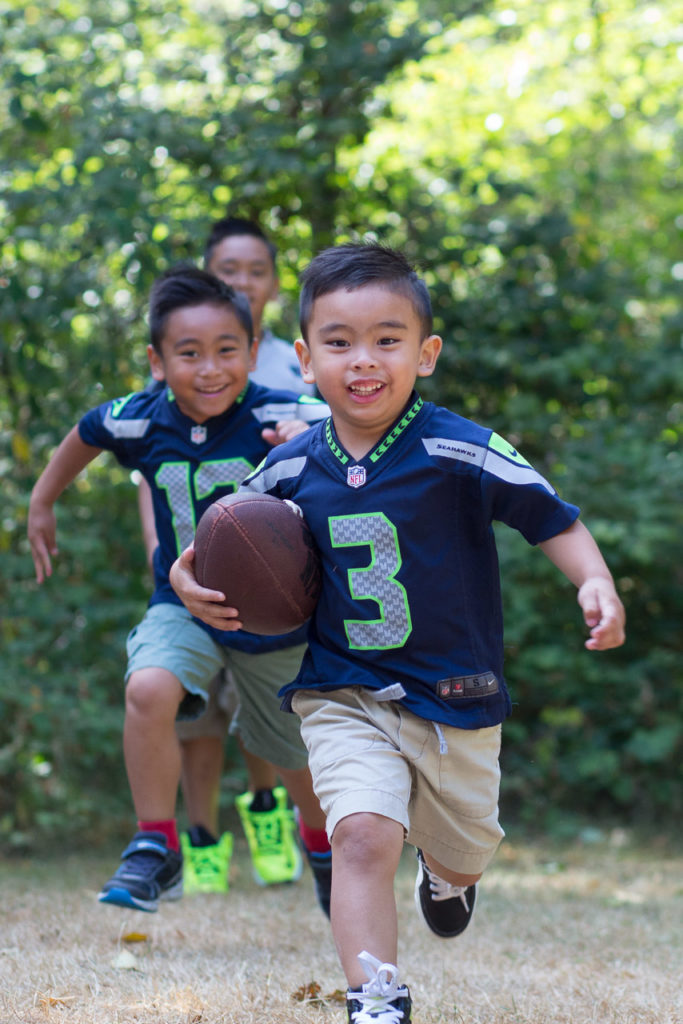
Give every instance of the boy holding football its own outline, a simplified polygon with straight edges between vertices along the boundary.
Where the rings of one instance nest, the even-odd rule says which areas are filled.
[[[150,344],[147,349],[153,378],[165,382],[161,391],[136,393],[105,403],[87,413],[62,442],[33,489],[29,510],[28,530],[38,583],[51,573],[51,557],[56,553],[54,504],[61,493],[103,449],[111,450],[123,465],[140,471],[152,489],[158,545],[154,557],[155,588],[145,617],[129,636],[124,739],[124,756],[138,821],[138,831],[123,854],[121,867],[100,891],[100,901],[147,911],[157,910],[159,898],[176,899],[182,894],[182,859],[175,817],[175,804],[180,773],[180,750],[174,727],[176,718],[194,718],[204,710],[209,682],[226,665],[232,670],[240,700],[240,730],[245,747],[257,753],[267,749],[300,813],[305,837],[307,828],[314,840],[324,832],[324,818],[313,792],[298,727],[279,711],[275,692],[297,673],[304,648],[304,631],[273,637],[209,630],[192,621],[169,585],[168,570],[180,550],[190,542],[201,513],[217,498],[233,492],[270,449],[270,445],[290,438],[327,413],[324,404],[286,391],[268,390],[248,381],[257,352],[248,300],[208,272],[181,266],[162,276],[153,287],[150,300]]]
[[[347,981],[347,1018],[356,1024],[409,1024],[412,1000],[397,968],[397,922],[393,882],[405,839],[417,848],[416,907],[429,928],[444,939],[461,934],[471,920],[479,878],[504,835],[498,821],[500,725],[511,709],[504,681],[500,585],[492,522],[499,519],[536,544],[576,586],[592,650],[606,650],[624,643],[624,611],[602,555],[578,515],[511,445],[490,430],[420,399],[414,388],[416,378],[432,374],[443,343],[433,331],[428,291],[401,254],[378,245],[346,244],[320,253],[303,273],[300,303],[302,339],[295,344],[305,380],[316,383],[332,412],[332,418],[271,452],[242,488],[272,494],[299,505],[321,551],[323,591],[309,629],[309,646],[297,678],[283,689],[283,705],[299,714],[316,791],[325,812],[333,852],[332,929]],[[191,611],[215,626],[239,627],[239,610],[219,607],[220,594],[197,586],[190,548],[171,569],[171,581]]]

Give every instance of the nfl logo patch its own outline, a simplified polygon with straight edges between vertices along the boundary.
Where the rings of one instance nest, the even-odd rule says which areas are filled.
[[[200,444],[206,441],[207,437],[207,428],[201,425],[196,425],[191,428],[191,441],[195,444]]]
[[[358,488],[364,485],[366,481],[366,471],[365,467],[356,465],[348,468],[347,473],[347,485],[354,488]]]

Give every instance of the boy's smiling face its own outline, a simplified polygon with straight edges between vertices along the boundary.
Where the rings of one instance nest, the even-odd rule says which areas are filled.
[[[157,380],[164,380],[174,393],[179,410],[199,424],[228,410],[246,386],[249,373],[255,362],[257,343],[251,344],[245,329],[229,306],[204,303],[200,305],[178,308],[168,316],[159,353],[152,346],[148,346],[148,355],[152,376]]]
[[[350,290],[340,289],[316,298],[311,311],[307,343],[299,340],[295,344],[305,381],[316,384],[332,411],[336,431],[342,444],[356,458],[361,458],[386,434],[406,405],[418,376],[429,376],[433,372],[442,342],[437,335],[422,337],[420,319],[410,298],[379,283]]]

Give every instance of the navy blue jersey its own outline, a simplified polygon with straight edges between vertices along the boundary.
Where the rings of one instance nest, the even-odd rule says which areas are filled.
[[[299,419],[309,422],[320,420],[329,414],[327,406],[317,400],[288,391],[268,389],[250,382],[234,405],[222,416],[213,417],[200,425],[181,412],[170,389],[137,392],[105,403],[87,413],[79,422],[79,434],[84,443],[112,451],[122,465],[140,471],[150,485],[159,545],[154,554],[154,591],[149,604],[164,602],[180,603],[168,580],[170,567],[178,556],[193,540],[197,523],[208,506],[222,496],[235,492],[241,483],[262,460],[271,447],[261,436],[261,431],[280,420]],[[273,639],[243,632],[216,631],[205,626],[221,643],[249,651],[266,651],[304,642],[305,629]]]
[[[333,689],[354,685],[387,690],[418,716],[469,730],[497,724],[509,714],[510,704],[503,677],[503,629],[498,561],[492,525],[495,519],[519,530],[531,545],[549,539],[571,526],[580,511],[561,500],[548,482],[507,442],[491,431],[414,395],[403,415],[375,449],[358,462],[342,448],[330,419],[273,451],[241,488],[266,492],[299,504],[321,551],[323,567],[323,592],[309,628],[309,648],[296,681],[281,690],[286,708],[295,688]]]

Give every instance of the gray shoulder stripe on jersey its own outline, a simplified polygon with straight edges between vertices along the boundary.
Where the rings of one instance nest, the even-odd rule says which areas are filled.
[[[538,472],[528,465],[519,465],[511,462],[489,449],[482,469],[503,480],[518,485],[540,485],[550,493],[554,495],[556,492],[549,482]]]
[[[423,438],[422,440],[428,454],[466,462],[476,465],[483,466],[489,449],[469,442],[451,438]]]
[[[104,427],[113,437],[122,439],[123,438],[133,439],[143,437],[148,430],[150,419],[118,420],[111,415],[111,410],[108,409],[105,416],[104,423]]]
[[[513,484],[522,485],[539,484],[552,494],[557,493],[545,478],[530,466],[513,463],[485,447],[451,438],[423,438],[423,444],[430,455],[448,458],[480,466],[486,471],[497,477]]]
[[[250,479],[247,485],[250,490],[265,492],[282,480],[292,478],[300,475],[305,467],[308,458],[303,457],[282,460],[268,467]]]
[[[311,422],[327,418],[329,414],[329,409],[323,402],[316,405],[308,403],[301,404],[296,402],[284,402],[282,403],[271,403],[251,409],[252,415],[260,422],[300,419],[305,422]]]
[[[331,413],[328,405],[322,402],[315,404],[310,400],[307,402],[299,403],[297,407],[297,414],[295,418],[301,419],[305,422],[316,422],[328,418]]]

